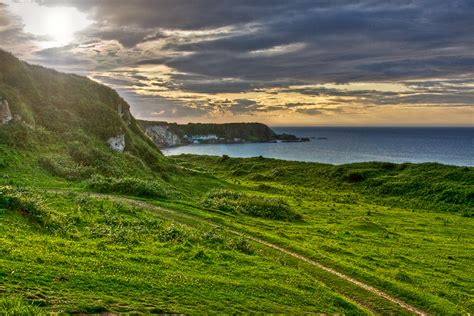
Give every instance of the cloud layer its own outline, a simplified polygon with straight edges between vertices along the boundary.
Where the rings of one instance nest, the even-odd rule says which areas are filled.
[[[405,107],[421,108],[434,107],[460,114],[452,123],[472,124],[474,83],[474,2],[467,0],[419,0],[385,1],[361,0],[357,1],[303,0],[288,1],[270,0],[255,1],[209,0],[192,1],[178,0],[36,0],[42,7],[73,7],[84,13],[94,23],[78,32],[74,41],[63,47],[41,49],[41,38],[25,33],[21,18],[8,11],[12,0],[0,0],[0,46],[25,56],[30,61],[86,75],[117,88],[129,101],[137,115],[144,118],[179,120],[245,120],[257,117],[265,122],[309,124],[314,117],[332,123],[340,116],[342,124],[348,115],[380,116],[374,119],[374,124],[384,124],[380,111],[384,108],[402,111]]]

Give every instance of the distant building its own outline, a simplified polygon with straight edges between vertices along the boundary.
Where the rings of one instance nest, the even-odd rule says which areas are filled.
[[[204,141],[214,140],[218,140],[219,139],[217,135],[213,134],[208,134],[206,135],[185,135],[184,138],[190,142],[193,143]]]

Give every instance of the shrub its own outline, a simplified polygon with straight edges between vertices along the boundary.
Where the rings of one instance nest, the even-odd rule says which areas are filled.
[[[91,143],[84,145],[77,141],[71,143],[68,147],[69,147],[69,154],[73,161],[79,164],[92,166],[97,164],[97,162],[106,162],[110,160],[110,157],[108,156],[102,151],[94,146],[95,144]]]
[[[158,235],[159,240],[163,242],[176,241],[181,242],[187,239],[188,235],[188,234],[184,229],[172,224],[161,230],[160,231]]]
[[[211,191],[205,196],[202,202],[203,206],[219,210],[230,213],[237,213],[246,214],[252,216],[280,220],[293,220],[302,218],[299,214],[293,212],[287,202],[280,198],[270,198],[228,190],[221,189],[219,190]]]
[[[136,196],[154,198],[163,198],[167,196],[165,189],[156,181],[146,180],[131,177],[119,178],[114,178],[99,176],[95,176],[87,181],[86,184],[87,188],[100,193],[117,193]]]
[[[43,311],[40,307],[36,306],[20,297],[15,296],[11,297],[0,297],[0,314],[3,315],[47,315],[47,313]]]
[[[94,168],[90,167],[79,165],[65,157],[57,156],[55,157],[43,157],[38,160],[40,166],[51,174],[55,176],[62,177],[71,180],[81,179],[89,177],[94,172]]]
[[[8,145],[14,148],[18,148],[23,149],[31,147],[36,137],[30,128],[24,124],[20,122],[15,122],[0,126],[0,143]]]
[[[9,186],[0,186],[0,208],[5,208],[9,210],[17,212],[31,221],[38,224],[42,227],[51,232],[56,232],[65,233],[72,223],[66,215],[55,211],[46,206],[40,197],[34,193],[23,189],[16,188]]]
[[[343,178],[346,181],[352,183],[357,183],[361,182],[365,180],[369,177],[372,172],[372,170],[353,170],[355,171],[350,171],[345,174]]]
[[[6,146],[0,144],[0,168],[5,168],[11,165],[14,160],[15,160],[16,156],[16,155],[15,151],[12,150]]]
[[[220,160],[223,162],[224,162],[230,159],[230,157],[228,155],[224,154],[221,158]]]
[[[233,249],[246,254],[254,254],[254,250],[251,246],[247,239],[243,238],[238,238],[236,239],[231,239],[229,243],[229,246]]]

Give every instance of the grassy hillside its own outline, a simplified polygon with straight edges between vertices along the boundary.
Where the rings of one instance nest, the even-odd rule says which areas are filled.
[[[414,307],[432,314],[465,314],[474,312],[472,263],[473,252],[474,169],[433,164],[364,163],[339,166],[258,158],[246,159],[198,156],[163,157],[130,114],[128,105],[112,90],[85,78],[29,65],[0,50],[0,97],[7,100],[16,119],[0,127],[0,314],[91,313],[111,312],[138,313],[335,313],[351,315],[378,314],[412,314],[407,308],[350,280],[354,278]],[[124,152],[112,151],[106,140],[124,133],[126,145]]]
[[[55,175],[72,178],[84,178],[97,173],[108,175],[123,175],[128,173],[155,174],[161,173],[167,166],[161,154],[143,133],[130,113],[128,104],[113,90],[83,77],[59,73],[39,66],[32,66],[17,59],[9,53],[0,50],[0,97],[7,100],[13,113],[18,119],[0,128],[0,144],[5,144],[12,148],[40,153],[37,163]],[[118,156],[108,149],[107,139],[124,133],[126,142],[125,155]]]
[[[226,236],[223,232],[207,227],[191,227],[157,217],[152,211],[111,200],[84,196],[78,194],[42,193],[31,191],[20,191],[7,187],[2,187],[0,207],[8,207],[1,211],[0,226],[2,245],[0,272],[3,284],[1,290],[13,301],[20,293],[35,306],[41,306],[54,311],[97,313],[108,311],[124,312],[137,311],[156,313],[188,313],[203,310],[226,313],[251,311],[270,312],[346,311],[363,312],[329,290],[324,285],[305,274],[298,273],[291,262],[275,262],[275,258],[258,253],[263,251],[236,237]]]
[[[243,230],[329,265],[396,295],[433,314],[455,314],[472,313],[474,306],[470,290],[474,287],[472,267],[473,257],[474,168],[448,166],[436,164],[407,164],[367,163],[338,166],[257,158],[247,159],[184,155],[172,158],[178,165],[200,172],[208,172],[235,185],[232,190],[261,199],[281,199],[302,218],[294,222],[271,220],[246,214],[235,216],[226,212],[216,213],[222,204],[232,206],[235,202],[229,194],[224,202],[219,194],[216,199],[206,193],[196,203],[206,206],[211,205],[207,212],[218,218],[220,223]]]
[[[449,166],[434,163],[416,164],[396,164],[384,162],[375,162],[351,164],[337,166],[315,163],[291,162],[272,159],[257,158],[249,159],[230,159],[217,157],[195,156],[183,156],[184,166],[197,164],[201,169],[221,176],[257,182],[272,182],[288,186],[301,186],[315,190],[339,190],[343,192],[356,192],[361,194],[369,200],[375,200],[379,203],[386,205],[403,206],[413,207],[419,209],[434,209],[446,212],[457,212],[466,217],[472,217],[474,212],[474,168]]]

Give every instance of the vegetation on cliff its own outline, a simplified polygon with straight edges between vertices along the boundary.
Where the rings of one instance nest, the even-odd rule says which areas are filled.
[[[236,123],[214,124],[193,123],[183,124],[161,122],[139,121],[142,125],[147,126],[155,124],[159,124],[168,126],[168,129],[183,139],[187,135],[208,135],[210,134],[215,135],[219,138],[231,140],[235,138],[249,141],[260,142],[269,141],[276,138],[277,136],[269,127],[264,124],[258,123]]]
[[[16,148],[50,152],[50,155],[40,155],[38,163],[56,175],[65,175],[65,170],[77,170],[75,177],[86,177],[92,173],[111,174],[123,174],[128,171],[143,168],[150,172],[160,172],[165,165],[161,154],[144,134],[130,112],[128,104],[112,89],[80,76],[61,73],[38,66],[30,65],[19,60],[7,52],[0,50],[0,97],[7,100],[12,112],[16,116],[15,120],[1,127],[0,132],[0,143]],[[124,135],[127,155],[118,157],[108,150],[106,140],[117,135]]]

